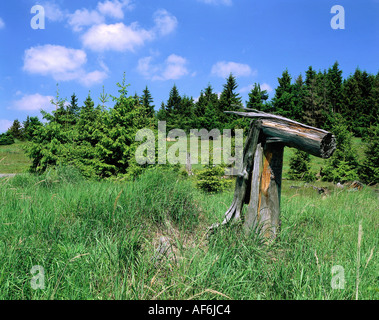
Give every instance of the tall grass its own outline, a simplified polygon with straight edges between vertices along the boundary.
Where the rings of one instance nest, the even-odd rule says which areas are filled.
[[[195,189],[191,180],[182,178],[168,170],[150,170],[134,182],[124,183],[87,181],[73,168],[60,168],[40,176],[26,174],[0,180],[0,299],[355,299],[357,294],[359,299],[377,299],[379,291],[377,250],[378,246],[378,198],[369,188],[359,192],[334,191],[326,198],[311,189],[290,189],[285,183],[282,195],[282,224],[279,238],[270,246],[260,246],[259,239],[245,236],[239,225],[222,228],[208,239],[206,232],[209,225],[221,220],[233,197],[232,192],[208,195]],[[158,262],[154,259],[160,236],[169,237],[173,255]],[[36,265],[43,266],[45,273],[45,289],[35,290],[31,287],[31,268]],[[346,284],[344,289],[332,289],[331,284],[331,268],[336,265],[343,266]],[[360,220],[362,224],[361,239],[358,246],[358,233]]]

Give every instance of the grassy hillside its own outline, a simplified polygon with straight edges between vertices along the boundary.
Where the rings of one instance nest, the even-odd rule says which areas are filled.
[[[0,146],[0,174],[15,173],[20,173],[26,171],[30,165],[30,160],[25,154],[23,147],[26,142],[16,141],[16,143],[12,145],[4,145]]]
[[[0,299],[356,299],[379,299],[378,266],[378,197],[372,190],[367,188],[359,192],[335,189],[327,196],[320,195],[311,188],[290,188],[291,182],[284,181],[282,200],[282,224],[280,236],[272,246],[260,247],[255,239],[245,237],[238,226],[222,229],[207,240],[206,229],[215,222],[220,222],[233,197],[232,191],[214,195],[204,194],[195,189],[192,180],[179,178],[174,172],[155,170],[148,172],[133,183],[95,182],[86,181],[73,169],[63,168],[38,177],[26,174],[0,180]],[[31,288],[31,268],[37,265],[44,268],[44,289],[35,290]],[[161,236],[171,238],[172,254],[158,262],[156,252]],[[344,289],[332,289],[332,267],[343,266],[345,281]],[[358,246],[358,233],[360,222],[364,233]]]

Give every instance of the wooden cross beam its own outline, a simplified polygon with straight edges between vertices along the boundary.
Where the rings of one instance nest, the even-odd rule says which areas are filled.
[[[248,204],[247,213],[243,220],[243,226],[247,233],[257,229],[265,239],[273,239],[277,236],[280,226],[280,204],[283,158],[283,151],[285,146],[293,147],[307,152],[315,156],[323,158],[329,158],[336,148],[336,139],[331,133],[324,130],[305,125],[287,118],[250,109],[243,109],[248,112],[225,111],[226,113],[239,115],[253,119],[250,126],[243,153],[243,163],[242,168],[236,179],[236,183],[233,202],[227,211],[222,225],[241,220],[242,209],[244,204]],[[209,229],[212,230],[220,225],[215,224]]]

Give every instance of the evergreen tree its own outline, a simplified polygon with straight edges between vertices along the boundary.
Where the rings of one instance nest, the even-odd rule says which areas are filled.
[[[196,123],[194,119],[194,102],[192,97],[189,97],[185,95],[182,95],[178,110],[176,116],[176,122],[177,128],[184,130],[188,133],[191,128],[193,128]]]
[[[293,102],[292,119],[301,122],[303,118],[304,105],[305,89],[305,83],[304,83],[302,75],[300,74],[296,79],[294,84],[292,86],[293,98]]]
[[[352,140],[353,135],[348,130],[346,123],[341,116],[337,116],[337,120],[335,124],[332,129],[332,131],[336,138],[337,147],[331,158],[328,159],[325,169],[322,169],[320,173],[323,180],[337,182],[345,182],[354,180],[358,178],[358,163],[356,153],[357,152],[353,149]]]
[[[242,99],[237,91],[238,85],[236,79],[231,73],[226,80],[226,84],[224,84],[222,94],[221,92],[220,98],[218,104],[219,117],[219,121],[222,127],[220,130],[224,128],[229,128],[233,127],[233,123],[238,119],[237,117],[229,114],[225,114],[224,111],[237,111],[243,107],[242,103]]]
[[[108,129],[103,139],[99,144],[99,148],[107,158],[106,162],[109,167],[107,174],[124,175],[128,177],[134,177],[143,170],[142,166],[138,165],[135,158],[135,152],[138,144],[135,140],[136,133],[140,129],[149,127],[151,124],[150,119],[147,115],[147,111],[144,105],[139,103],[133,98],[128,96],[127,86],[124,73],[123,83],[117,83],[119,95],[118,97],[112,96],[115,105],[110,111]]]
[[[276,88],[275,95],[272,102],[273,102],[274,112],[288,118],[294,118],[295,114],[294,109],[295,111],[295,98],[293,90],[293,86],[291,84],[291,77],[287,69],[282,73],[282,77],[278,78],[279,86]]]
[[[75,93],[73,93],[73,94],[71,97],[71,101],[69,105],[67,107],[68,114],[72,116],[73,120],[73,123],[77,122],[75,121],[78,117],[79,116],[80,108],[78,105],[78,98],[77,98]]]
[[[339,113],[340,111],[341,106],[342,90],[342,82],[343,84],[342,76],[342,72],[339,68],[339,66],[338,62],[335,62],[332,67],[328,69],[327,78],[328,99],[330,104],[330,110],[332,114]]]
[[[315,174],[312,173],[310,169],[310,161],[311,161],[309,153],[296,149],[295,153],[294,154],[292,158],[291,156],[290,163],[289,178],[293,180],[303,180],[307,182],[310,182],[315,180],[316,179]]]
[[[261,90],[260,84],[254,83],[254,87],[252,89],[249,93],[249,99],[246,103],[247,108],[250,108],[262,111],[266,111],[266,107],[265,103],[268,99],[268,95],[267,90]]]
[[[196,120],[195,126],[199,129],[204,128],[210,131],[215,128],[219,128],[220,126],[219,120],[218,105],[218,94],[214,93],[211,85],[209,84],[201,93],[199,98],[194,107],[194,113]]]
[[[318,124],[318,120],[321,114],[321,99],[318,93],[317,78],[316,72],[310,66],[306,73],[306,78],[305,82],[306,86],[305,89],[305,93],[303,101],[303,115],[302,120],[305,124],[316,127]]]
[[[370,122],[371,126],[375,126],[379,125],[379,71],[375,77],[373,75],[373,80],[370,97],[368,104],[372,106],[371,111],[371,117]]]
[[[52,112],[54,117],[54,119],[57,123],[66,125],[67,127],[68,119],[68,111],[65,106],[66,100],[67,99],[64,99],[60,98],[59,90],[59,86],[57,83],[57,87],[55,100],[52,100],[51,103],[55,106],[55,110]]]
[[[379,126],[378,124],[375,126],[371,126],[367,131],[367,135],[363,138],[366,143],[365,150],[365,158],[362,165],[359,168],[359,176],[365,183],[370,184],[375,184],[379,183]]]
[[[79,140],[87,142],[91,144],[91,146],[95,146],[98,142],[100,138],[96,135],[96,131],[100,128],[98,126],[98,122],[100,114],[100,107],[95,108],[95,104],[91,97],[90,92],[84,102],[84,106],[80,107],[80,116],[77,125],[79,136]]]
[[[21,124],[17,118],[16,120],[14,120],[12,125],[8,130],[15,140],[16,139],[23,140],[23,132]]]
[[[181,115],[179,113],[181,101],[181,97],[177,88],[175,83],[170,91],[168,100],[166,104],[164,105],[165,111],[164,116],[165,114],[165,119],[163,120],[167,121],[167,129],[170,130],[176,128],[177,128],[178,119]]]
[[[105,105],[108,101],[109,103],[109,95],[105,93],[105,89],[103,85],[103,88],[101,89],[103,89],[99,99],[101,103],[102,110],[106,109],[105,108]]]
[[[163,103],[162,101],[161,106],[157,113],[157,119],[160,121],[166,121],[166,116],[167,118],[166,112],[166,108],[164,102]]]
[[[30,117],[28,115],[26,121],[23,122],[24,132],[24,136],[26,140],[31,141],[36,134],[37,134],[37,130],[44,125],[39,121],[38,117]]]
[[[316,77],[316,71],[311,67],[313,66],[309,66],[308,70],[306,71],[306,75],[305,84],[308,88],[309,87],[315,79]]]
[[[319,71],[316,77],[317,90],[316,95],[318,96],[319,102],[318,110],[316,112],[317,117],[315,122],[315,126],[319,128],[325,129],[328,125],[328,118],[331,112],[328,94],[328,83],[327,74],[325,70],[323,72]]]
[[[141,98],[142,103],[146,110],[149,117],[153,117],[155,113],[155,109],[154,111],[155,106],[153,104],[153,99],[151,94],[147,86],[146,87],[143,91],[143,94]]]
[[[365,71],[362,72],[360,69],[356,69],[353,75],[351,75],[343,82],[342,93],[342,102],[341,113],[348,122],[350,131],[353,131],[356,136],[361,136],[365,134],[366,129],[372,125],[375,125],[378,121],[378,101],[374,98],[378,89],[377,77],[370,75]]]

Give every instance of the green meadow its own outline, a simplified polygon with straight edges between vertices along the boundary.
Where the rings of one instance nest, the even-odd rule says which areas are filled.
[[[312,185],[328,187],[328,194],[320,194],[307,183],[283,180],[281,204],[282,223],[279,237],[273,243],[264,246],[256,235],[246,236],[238,224],[219,229],[209,237],[207,230],[210,225],[221,221],[233,198],[233,188],[222,193],[206,194],[195,187],[195,177],[187,177],[172,170],[155,168],[147,171],[134,182],[96,181],[85,180],[74,168],[61,167],[38,176],[27,173],[0,179],[0,299],[48,299],[141,300],[204,299],[208,300],[303,299],[307,300],[364,299],[375,300],[379,298],[378,259],[378,196],[374,188],[366,187],[362,190],[340,189],[329,183],[316,182]],[[13,173],[22,172],[28,164],[17,144],[0,150],[4,156],[20,160],[14,167]],[[158,255],[157,251],[161,237],[169,238],[170,246],[166,255]],[[284,168],[286,170],[292,149],[286,149]],[[315,162],[314,166],[323,164]]]

